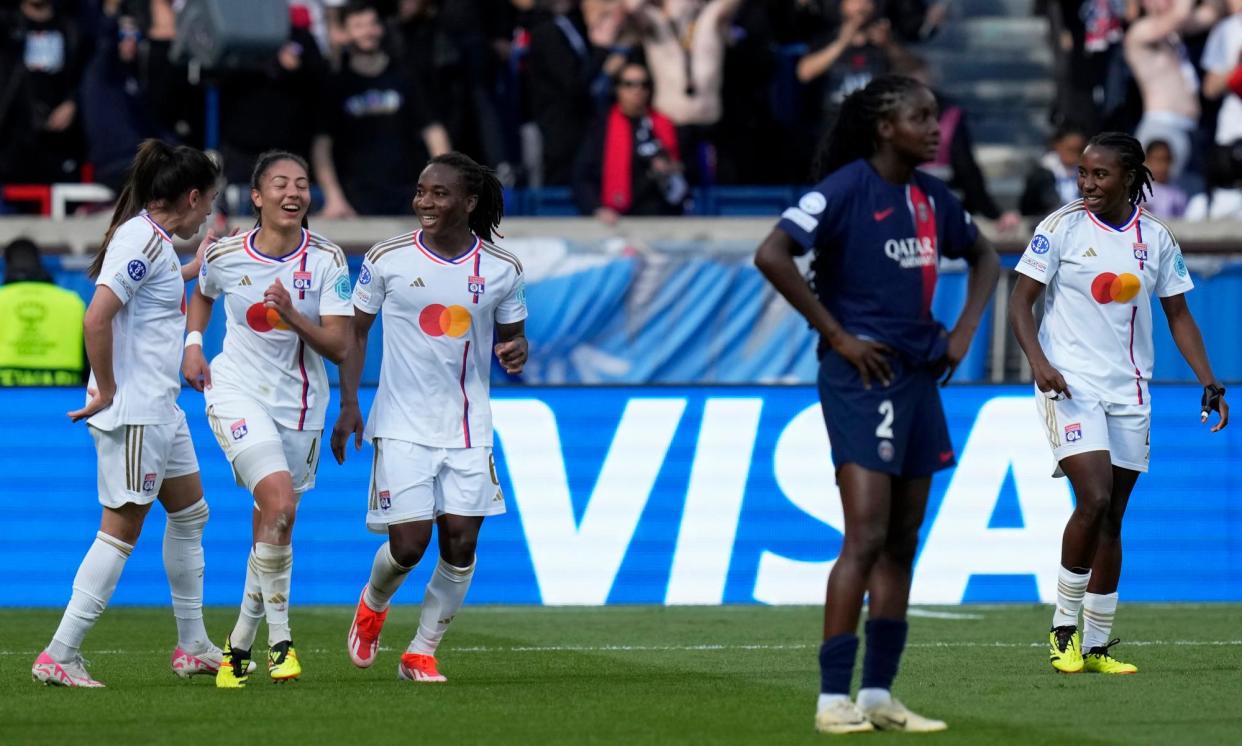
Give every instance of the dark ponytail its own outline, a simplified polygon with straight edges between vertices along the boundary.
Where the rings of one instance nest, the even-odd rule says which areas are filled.
[[[260,185],[263,177],[272,166],[281,161],[290,161],[296,163],[306,172],[309,180],[310,170],[308,162],[302,157],[291,152],[283,150],[270,150],[261,154],[258,158],[253,169],[250,187],[255,191],[261,191]],[[256,215],[255,228],[261,226],[261,215],[259,210],[251,203]],[[302,221],[302,228],[309,230],[308,215],[304,215]]]
[[[1145,152],[1140,142],[1132,136],[1121,132],[1102,132],[1089,140],[1088,147],[1097,146],[1111,149],[1116,153],[1123,169],[1133,174],[1134,178],[1129,188],[1128,196],[1130,204],[1136,206],[1146,199],[1146,194],[1152,193],[1152,174],[1145,164]]]
[[[460,173],[468,193],[477,196],[476,208],[470,213],[468,222],[471,230],[484,240],[492,241],[504,213],[503,196],[503,187],[491,169],[476,162],[465,154],[454,151],[431,158],[429,165],[438,164],[450,166]]]
[[[126,178],[116,203],[111,221],[97,252],[88,269],[89,277],[96,278],[100,273],[108,246],[117,228],[122,224],[137,215],[150,203],[160,201],[171,204],[195,188],[206,192],[219,178],[219,169],[216,163],[201,151],[187,146],[172,146],[155,139],[147,139],[141,143],[127,173]]]
[[[841,106],[835,123],[821,142],[815,159],[813,180],[819,181],[853,160],[869,158],[876,152],[876,126],[879,120],[892,114],[906,96],[925,86],[912,78],[895,75],[885,75],[873,79],[867,86],[848,95]]]

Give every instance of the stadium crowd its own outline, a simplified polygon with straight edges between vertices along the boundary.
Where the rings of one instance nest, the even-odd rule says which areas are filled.
[[[919,48],[955,17],[947,0],[289,0],[291,34],[274,58],[255,70],[203,71],[175,54],[177,0],[0,0],[0,184],[94,181],[115,188],[138,143],[147,136],[219,150],[228,183],[245,185],[257,154],[277,146],[308,157],[327,217],[406,213],[412,178],[429,156],[458,149],[491,166],[507,186],[570,186],[579,211],[610,221],[620,214],[678,214],[698,185],[805,183],[818,141],[845,95],[887,71],[935,80]],[[1042,216],[1067,199],[1083,137],[1105,128],[1135,132],[1153,153],[1159,184],[1153,208],[1168,217],[1225,217],[1242,213],[1237,177],[1242,173],[1242,76],[1237,73],[1242,41],[1242,0],[1037,0],[1031,10],[1048,14],[1057,80],[1051,147],[1030,173],[1020,204],[1023,215]],[[930,168],[949,179],[971,211],[1013,227],[1018,212],[1001,212],[974,158],[967,111],[941,95],[945,147]],[[240,188],[231,200],[245,209],[247,191]]]

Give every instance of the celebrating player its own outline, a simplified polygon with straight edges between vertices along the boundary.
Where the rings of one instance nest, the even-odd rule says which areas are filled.
[[[389,538],[379,547],[347,638],[350,659],[362,669],[373,665],[390,600],[430,543],[433,523],[438,527],[439,561],[425,591],[418,630],[397,668],[400,678],[422,682],[443,682],[434,656],[447,627],[461,607],[476,567],[475,549],[483,518],[506,510],[493,462],[489,378],[492,351],[508,373],[519,374],[528,356],[523,268],[515,256],[490,242],[503,214],[501,186],[491,171],[458,152],[433,158],[419,177],[413,204],[420,228],[375,245],[366,255],[354,294],[354,346],[341,369],[341,410],[330,442],[338,463],[344,462],[347,439],[352,432],[357,449],[364,436],[373,443],[374,453],[367,519],[368,528]],[[364,431],[357,395],[369,329],[383,309],[383,356],[377,393]]]
[[[287,152],[274,151],[261,155],[253,171],[251,198],[260,216],[254,230],[221,241],[207,251],[190,308],[182,373],[194,388],[205,391],[208,421],[239,483],[254,495],[253,537],[240,616],[226,644],[216,683],[221,688],[243,688],[249,675],[252,646],[260,619],[266,614],[269,641],[268,670],[274,682],[299,678],[302,669],[292,641],[288,614],[292,561],[292,533],[299,497],[314,486],[329,390],[323,357],[339,364],[348,349],[351,288],[343,250],[306,229],[306,215],[310,205],[308,166],[302,158]],[[209,365],[204,356],[201,331],[208,325],[214,302],[223,295],[227,321],[223,349]]]
[[[89,271],[97,286],[84,320],[86,349],[91,368],[86,406],[67,414],[75,422],[85,419],[97,450],[99,499],[104,508],[99,532],[74,576],[72,596],[50,645],[37,658],[31,671],[36,681],[58,686],[103,687],[87,672],[78,649],[108,604],[153,501],[158,498],[167,513],[163,553],[180,641],[170,657],[173,670],[182,677],[216,673],[222,653],[207,637],[202,618],[204,556],[201,541],[209,513],[185,416],[176,403],[180,387],[176,366],[185,327],[185,281],[197,271],[197,260],[183,268],[174,250],[171,235],[186,239],[195,235],[211,211],[219,171],[215,163],[197,149],[148,140],[139,147],[115,207],[111,223]],[[215,238],[209,233],[199,251]]]
[[[1149,469],[1150,381],[1154,361],[1150,294],[1158,294],[1176,344],[1204,387],[1201,418],[1216,410],[1221,416],[1212,433],[1224,428],[1229,420],[1223,388],[1214,377],[1198,327],[1183,296],[1193,286],[1178,244],[1168,227],[1138,206],[1152,182],[1139,141],[1128,135],[1112,132],[1093,137],[1081,157],[1077,182],[1082,197],[1042,220],[1020,261],[1009,312],[1014,334],[1029,360],[1038,394],[1035,401],[1058,465],[1055,476],[1069,476],[1077,503],[1063,534],[1056,607],[1049,636],[1051,665],[1060,672],[1135,673],[1138,667],[1113,658],[1109,638],[1118,601],[1117,590],[1122,558],[1121,527],[1127,503],[1139,474]],[[1046,289],[1043,320],[1037,337],[1032,305]],[[1081,609],[1086,633],[1080,636],[1077,619]]]
[[[820,660],[821,688],[815,724],[821,732],[842,733],[874,730],[943,731],[945,723],[914,714],[889,693],[907,637],[906,615],[913,563],[933,472],[953,466],[954,454],[937,388],[937,378],[947,381],[967,351],[999,273],[997,256],[944,183],[915,169],[935,155],[940,135],[935,98],[926,87],[908,78],[885,75],[846,98],[823,154],[823,180],[789,209],[758,249],[754,262],[773,285],[821,334],[819,391],[845,516],[844,544],[828,579]],[[930,315],[940,256],[964,258],[970,265],[966,305],[950,333]],[[858,645],[856,634],[864,593],[870,593],[862,684],[856,706],[848,694]],[[801,275],[792,257],[813,251],[811,284]]]

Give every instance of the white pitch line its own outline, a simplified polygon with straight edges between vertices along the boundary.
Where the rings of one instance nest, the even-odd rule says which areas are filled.
[[[912,617],[948,620],[980,620],[986,618],[981,614],[940,611],[912,607],[907,610],[907,616]]]
[[[776,644],[760,644],[635,645],[559,645],[537,646],[474,646],[446,648],[446,653],[553,653],[574,652],[597,653],[622,652],[710,652],[807,650],[817,648],[816,643]],[[953,642],[922,642],[908,643],[907,648],[1039,648],[1045,646],[1047,642],[1008,642],[957,641]],[[1131,646],[1220,647],[1242,647],[1242,640],[1125,640],[1122,645]],[[87,656],[130,655],[151,655],[166,653],[166,649],[153,650],[89,650]],[[38,650],[0,650],[0,656],[37,656]],[[325,654],[340,652],[337,648],[327,649],[303,649],[302,653]],[[392,652],[398,648],[381,647],[381,651]]]

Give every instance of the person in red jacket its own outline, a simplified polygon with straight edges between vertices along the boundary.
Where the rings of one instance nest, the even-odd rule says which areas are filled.
[[[647,68],[631,61],[622,67],[616,79],[614,105],[596,122],[579,152],[574,171],[574,193],[579,210],[586,215],[593,214],[607,224],[615,223],[619,215],[674,215],[682,213],[688,190],[679,151],[675,126],[668,118],[651,107],[652,80]]]

